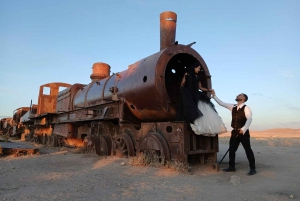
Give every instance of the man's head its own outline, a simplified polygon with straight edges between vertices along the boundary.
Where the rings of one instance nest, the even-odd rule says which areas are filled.
[[[248,96],[246,94],[242,93],[238,95],[237,96],[235,100],[238,102],[246,102],[248,100]]]

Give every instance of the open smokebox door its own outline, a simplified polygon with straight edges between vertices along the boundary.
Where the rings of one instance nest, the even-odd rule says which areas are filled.
[[[173,106],[173,107],[177,107],[178,102],[180,97],[180,86],[185,73],[188,73],[188,69],[190,65],[194,62],[198,62],[200,64],[201,68],[200,72],[198,73],[198,77],[199,75],[201,81],[201,85],[206,88],[210,88],[211,86],[211,82],[209,72],[206,70],[207,68],[205,64],[201,64],[202,62],[197,60],[196,58],[189,54],[185,53],[179,53],[172,57],[168,63],[167,62],[167,66],[165,70],[165,84],[168,95]],[[203,92],[206,93],[208,92]]]

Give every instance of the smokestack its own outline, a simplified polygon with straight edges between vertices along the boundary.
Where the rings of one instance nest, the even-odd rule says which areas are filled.
[[[162,50],[168,47],[173,43],[175,42],[176,30],[177,14],[173,12],[169,11],[166,11],[160,14],[160,50]]]

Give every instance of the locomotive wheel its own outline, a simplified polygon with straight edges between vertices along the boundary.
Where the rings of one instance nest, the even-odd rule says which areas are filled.
[[[114,155],[115,155],[120,158],[126,158],[134,155],[134,148],[132,140],[128,134],[122,134],[118,136],[114,139]]]
[[[8,130],[9,137],[10,136],[12,136],[13,132],[13,128],[11,126]]]
[[[51,146],[52,142],[52,140],[51,135],[47,135],[47,139],[45,140],[47,140],[46,144],[47,146]]]
[[[138,153],[154,153],[159,156],[159,158],[169,161],[171,158],[170,153],[167,142],[166,141],[163,136],[158,133],[152,132],[151,132],[142,138],[139,144]]]
[[[43,134],[42,139],[42,144],[45,145],[46,145],[47,141],[47,134]]]
[[[95,150],[97,155],[102,156],[106,156],[111,155],[111,147],[112,147],[110,138],[108,136],[102,135],[98,137],[93,140],[95,144]]]
[[[58,143],[57,136],[53,134],[51,136],[51,144],[53,147],[57,147],[58,145]]]

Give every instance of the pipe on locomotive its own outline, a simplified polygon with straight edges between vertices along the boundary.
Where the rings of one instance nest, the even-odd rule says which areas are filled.
[[[206,64],[198,52],[191,48],[192,43],[188,45],[183,45],[175,42],[176,25],[177,17],[175,12],[163,12],[160,16],[160,33],[161,37],[160,40],[161,44],[160,51],[136,62],[123,71],[109,76],[110,66],[104,63],[96,63],[93,67],[93,73],[91,76],[92,82],[78,90],[75,95],[72,104],[74,110],[84,108],[100,107],[103,104],[108,101],[124,100],[126,108],[124,110],[125,118],[134,116],[136,122],[169,121],[175,121],[178,98],[180,95],[180,84],[183,76],[189,66],[196,61],[203,67],[199,74],[203,87],[211,88],[210,74]]]
[[[168,47],[175,42],[176,30],[177,14],[173,12],[169,11],[167,11],[160,14],[160,50],[162,50]]]

